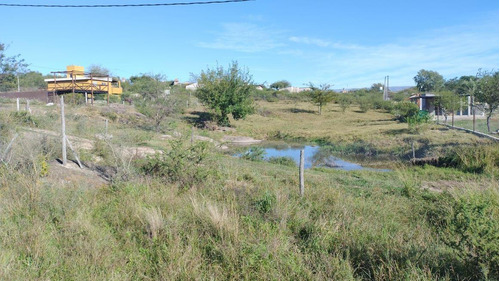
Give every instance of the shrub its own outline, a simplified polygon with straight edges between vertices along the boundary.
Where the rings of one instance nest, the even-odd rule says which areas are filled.
[[[254,161],[260,161],[264,160],[265,150],[261,147],[252,147],[240,157],[242,158],[242,159]]]
[[[369,97],[367,96],[361,96],[357,98],[357,101],[361,112],[366,112],[370,109],[372,108],[372,103]]]
[[[352,103],[352,97],[346,94],[340,94],[342,95],[338,95],[337,102],[341,108],[343,113],[346,109],[349,108]]]
[[[407,122],[407,118],[413,117],[417,115],[419,111],[419,107],[415,104],[414,103],[405,101],[406,102],[402,102],[398,103],[394,106],[393,113],[398,120],[402,122]]]
[[[175,140],[170,142],[172,148],[168,151],[163,151],[163,154],[158,153],[153,156],[148,157],[145,164],[141,168],[142,172],[146,174],[161,178],[166,181],[172,183],[177,183],[181,189],[185,189],[193,187],[196,185],[201,185],[210,178],[218,178],[218,171],[212,160],[212,156],[209,151],[207,142],[198,142],[188,147],[182,140]]]
[[[26,125],[35,127],[39,127],[40,125],[40,120],[26,111],[18,111],[14,112],[11,112],[11,117],[15,120],[13,121],[21,125]]]
[[[244,118],[249,114],[253,113],[253,102],[250,96],[254,90],[252,84],[252,78],[248,71],[240,69],[237,62],[233,62],[226,70],[219,66],[214,69],[209,69],[202,71],[198,80],[199,87],[196,91],[196,95],[200,101],[212,110],[214,120],[220,125],[229,126],[229,122],[228,113],[236,120]]]
[[[441,241],[454,250],[454,254],[461,259],[463,265],[462,272],[458,273],[466,279],[477,280],[498,280],[498,265],[499,261],[498,250],[499,229],[498,218],[498,193],[490,190],[482,190],[453,196],[449,193],[437,194],[428,194],[422,196],[423,202],[422,209],[425,214],[428,221],[436,231]]]

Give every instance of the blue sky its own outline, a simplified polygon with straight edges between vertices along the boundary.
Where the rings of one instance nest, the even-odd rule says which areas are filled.
[[[142,73],[162,73],[169,79],[191,80],[191,73],[197,74],[203,69],[218,65],[226,66],[232,61],[238,61],[241,66],[247,67],[255,82],[260,83],[285,79],[298,87],[310,82],[331,84],[335,88],[369,87],[374,83],[383,83],[385,75],[389,75],[392,86],[414,86],[413,78],[420,69],[439,71],[446,79],[464,75],[474,75],[478,69],[497,70],[499,66],[499,12],[498,1],[492,0],[463,1],[459,0],[383,1],[313,0],[257,0],[250,2],[208,5],[128,8],[64,9],[0,7],[0,42],[9,45],[7,55],[19,54],[30,64],[30,69],[46,73],[63,69],[70,64],[86,66],[97,64],[106,67],[116,76],[128,77]],[[0,0],[1,3],[35,4],[158,3],[183,2],[178,0],[119,0],[83,1]]]

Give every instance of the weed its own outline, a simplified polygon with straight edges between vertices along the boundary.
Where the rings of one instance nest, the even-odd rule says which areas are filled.
[[[293,159],[294,158],[288,157],[270,157],[268,160],[269,163],[271,163],[285,166],[294,167],[297,165]]]

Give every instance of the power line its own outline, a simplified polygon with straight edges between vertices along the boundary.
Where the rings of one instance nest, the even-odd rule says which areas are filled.
[[[132,4],[108,4],[86,5],[63,5],[41,4],[10,4],[0,3],[0,6],[9,7],[22,7],[45,8],[107,8],[138,7],[146,7],[169,6],[177,6],[198,5],[217,4],[234,3],[241,2],[256,1],[254,0],[219,0],[217,1],[210,1],[202,2],[204,1],[190,2],[162,3],[154,3]]]

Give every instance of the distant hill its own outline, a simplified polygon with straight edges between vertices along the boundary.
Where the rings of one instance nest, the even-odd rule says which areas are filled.
[[[413,87],[415,86],[390,86],[389,89],[391,92],[397,92],[408,89]]]
[[[414,87],[415,86],[390,86],[389,88],[390,92],[397,92]],[[366,88],[350,88],[346,90],[350,91],[353,91],[363,89],[369,89],[369,87],[364,87]],[[341,92],[346,89],[334,89],[335,92]]]

